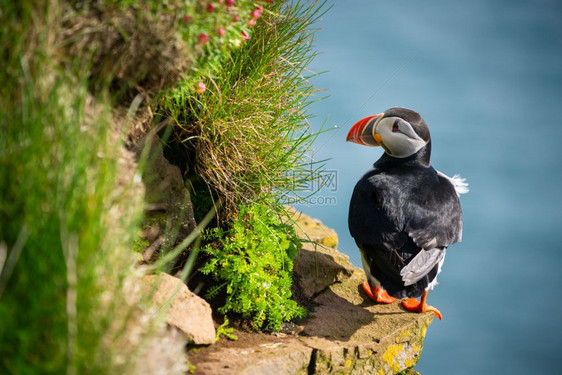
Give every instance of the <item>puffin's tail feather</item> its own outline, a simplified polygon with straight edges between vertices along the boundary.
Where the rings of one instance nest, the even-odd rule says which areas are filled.
[[[439,175],[449,180],[453,185],[458,196],[462,195],[460,194],[465,194],[469,192],[469,187],[468,189],[469,184],[466,182],[466,178],[463,178],[458,174],[453,175],[453,177],[450,177],[443,173],[439,171],[437,171],[438,175]]]

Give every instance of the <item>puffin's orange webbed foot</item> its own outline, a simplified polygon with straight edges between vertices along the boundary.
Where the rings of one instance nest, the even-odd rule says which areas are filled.
[[[426,301],[427,297],[427,291],[425,291],[421,298],[420,302],[413,298],[406,299],[405,301],[402,301],[402,305],[406,310],[414,312],[432,312],[438,319],[442,320],[442,315],[439,310],[433,307],[434,306],[427,305]]]
[[[367,280],[362,285],[363,289],[370,299],[378,303],[390,304],[398,300],[397,298],[390,296],[384,288],[380,287],[375,287],[373,292]]]

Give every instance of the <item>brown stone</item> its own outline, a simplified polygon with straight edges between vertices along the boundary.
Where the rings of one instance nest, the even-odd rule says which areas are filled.
[[[295,278],[298,282],[298,286],[303,296],[307,298],[312,298],[336,282],[341,282],[353,274],[354,268],[349,261],[348,257],[334,249],[324,247],[308,243],[305,243],[294,263]]]
[[[287,208],[294,222],[293,225],[300,238],[303,239],[303,247],[299,253],[294,263],[294,271],[300,293],[307,298],[311,298],[317,295],[334,283],[343,281],[353,273],[354,268],[349,261],[349,257],[341,253],[335,249],[337,242],[337,235],[334,230],[323,225],[320,220],[314,219],[291,208]]]
[[[157,275],[150,275],[144,276],[142,280],[145,285],[145,290],[149,290],[155,286],[152,298],[154,303],[158,308],[169,305],[166,315],[166,323],[171,326],[175,327],[181,331],[186,335],[189,342],[198,345],[207,345],[215,343],[215,330],[212,318],[212,311],[210,306],[207,302],[190,291],[184,283],[179,279],[165,273]]]

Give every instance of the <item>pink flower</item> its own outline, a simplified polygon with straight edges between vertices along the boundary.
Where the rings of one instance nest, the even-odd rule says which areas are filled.
[[[233,22],[239,22],[240,20],[240,18],[237,14],[233,16]]]
[[[226,30],[223,28],[219,28],[217,32],[218,32],[219,36],[222,37],[226,34]]]
[[[234,6],[234,0],[226,0],[226,5],[227,7],[231,7]]]
[[[201,81],[197,83],[196,88],[195,87],[196,92],[201,94],[205,92],[206,88],[206,85],[202,82]]]
[[[255,19],[250,19],[252,20],[249,20],[247,25],[249,26],[247,27],[254,27],[252,26],[256,25],[256,21]]]
[[[207,34],[203,33],[198,35],[198,40],[200,44],[207,44],[209,41],[209,36]]]
[[[183,22],[188,23],[192,20],[192,17],[191,16],[186,14],[186,16],[185,14],[182,18]]]
[[[251,18],[255,20],[259,19],[261,17],[263,10],[263,8],[261,7],[256,7],[251,13]]]
[[[243,39],[243,41],[246,42],[249,40],[249,35],[244,31],[241,32]]]
[[[209,3],[206,8],[207,12],[211,13],[214,12],[215,8],[213,4],[211,3]]]

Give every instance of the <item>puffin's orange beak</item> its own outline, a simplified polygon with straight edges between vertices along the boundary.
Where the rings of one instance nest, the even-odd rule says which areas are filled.
[[[375,115],[364,118],[359,121],[352,126],[347,135],[346,141],[356,143],[361,145],[370,146],[380,146],[379,142],[375,139],[374,132],[374,128],[378,120],[382,117],[384,113],[379,114]]]

